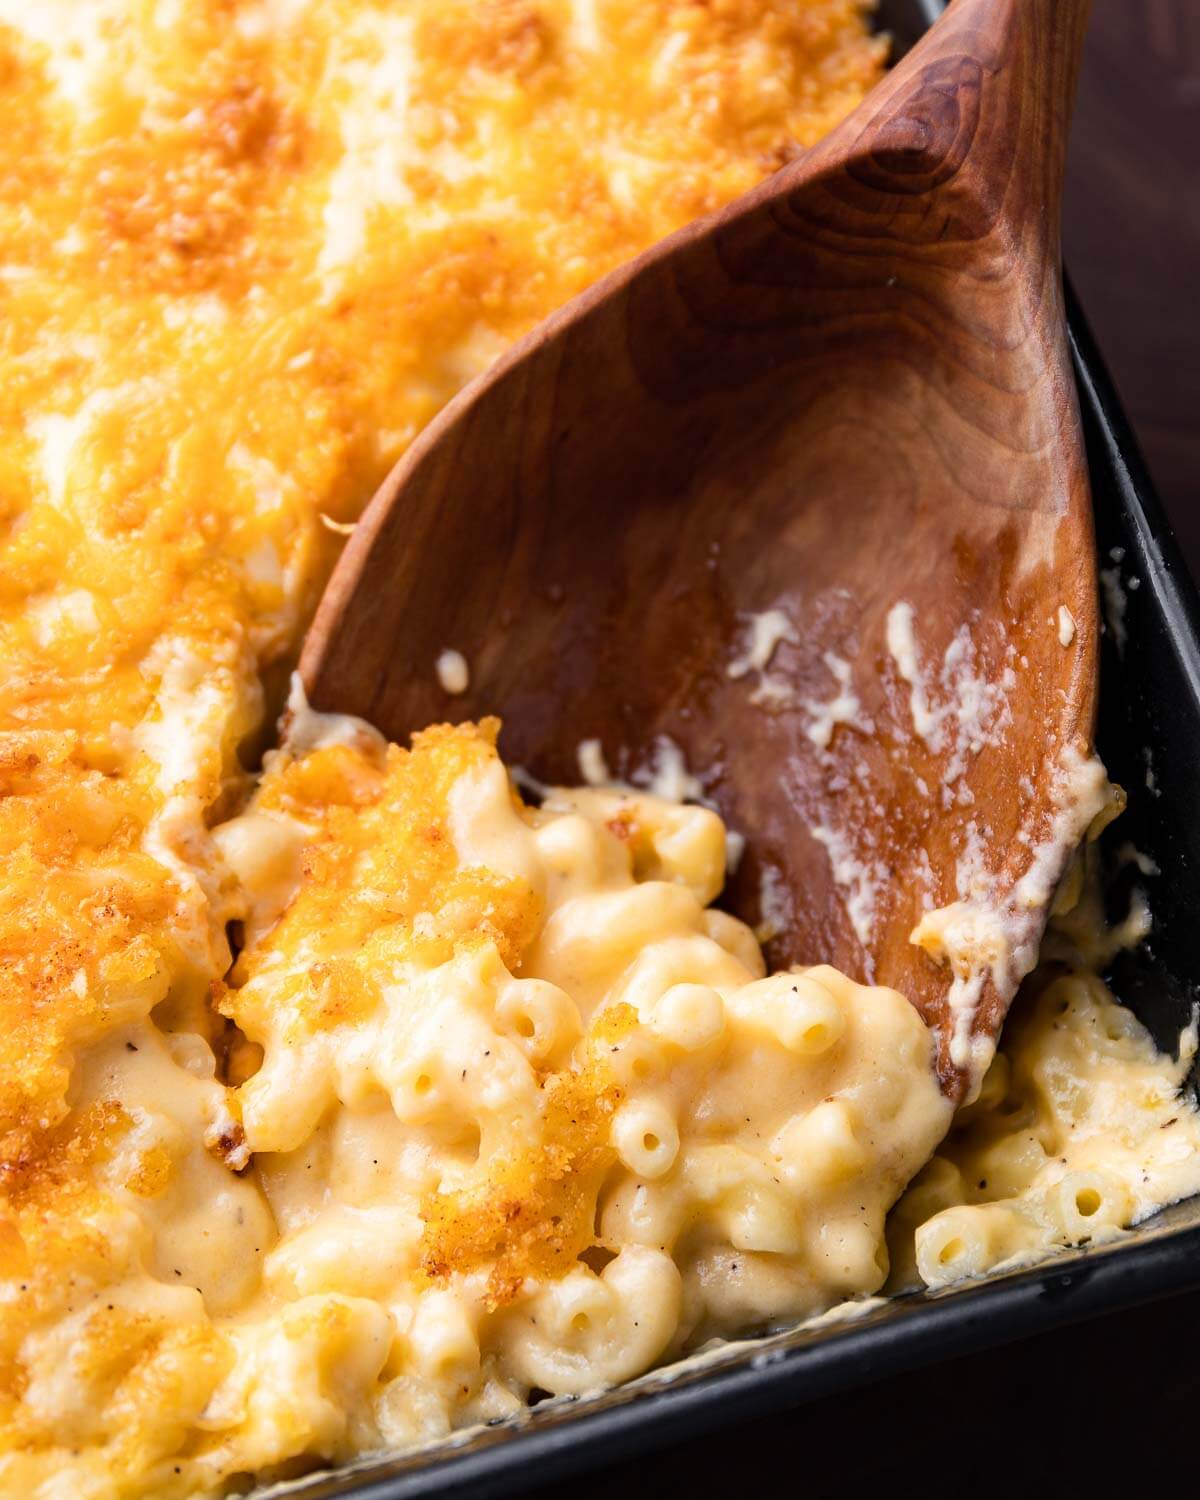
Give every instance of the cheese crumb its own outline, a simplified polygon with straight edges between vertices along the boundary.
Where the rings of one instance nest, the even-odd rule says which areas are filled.
[[[464,656],[456,650],[446,649],[441,652],[436,663],[436,671],[440,685],[445,692],[452,695],[460,695],[466,691],[469,685],[470,677],[468,664]]]
[[[870,725],[859,722],[861,704],[852,686],[852,669],[850,663],[828,651],[823,658],[826,666],[835,679],[837,691],[832,699],[823,703],[809,701],[806,705],[813,718],[806,731],[810,740],[821,749],[828,749],[837,725],[854,725],[870,733]]]
[[[910,687],[910,709],[915,730],[920,737],[933,745],[939,728],[938,719],[931,709],[918,657],[913,626],[915,616],[913,606],[906,601],[901,601],[892,607],[887,617],[887,648],[901,677]]]
[[[600,739],[592,738],[579,742],[576,754],[580,774],[585,784],[595,787],[607,786],[611,781],[611,776]]]
[[[797,635],[786,613],[777,608],[752,614],[747,617],[748,637],[745,652],[728,665],[727,675],[735,680],[755,672],[761,674],[766,671],[779,644],[784,641],[796,643]]]
[[[760,679],[750,695],[750,702],[759,707],[778,709],[795,707],[796,699],[792,684],[786,676],[768,670],[780,643],[798,644],[799,638],[791,621],[783,609],[775,608],[743,616],[747,631],[745,648],[742,655],[730,662],[727,668],[727,677],[736,680],[755,674]]]
[[[320,523],[328,530],[336,534],[348,537],[354,533],[357,522],[341,522],[322,511],[317,513]]]

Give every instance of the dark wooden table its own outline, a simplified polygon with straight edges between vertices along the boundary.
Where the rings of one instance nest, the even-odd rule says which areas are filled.
[[[732,1428],[571,1484],[573,1500],[716,1497],[750,1500],[784,1495],[803,1500],[870,1493],[886,1496],[895,1486],[971,1497],[1092,1493],[1140,1495],[1195,1474],[1200,1465],[1200,1367],[1195,1351],[1199,1294],[1103,1319],[880,1384],[795,1412]],[[1096,0],[1076,120],[1066,212],[1066,251],[1071,274],[1193,569],[1200,577],[1200,0]]]

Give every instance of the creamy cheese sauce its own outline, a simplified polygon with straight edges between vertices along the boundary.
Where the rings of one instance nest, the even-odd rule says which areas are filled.
[[[369,882],[371,914],[364,925],[365,886],[326,906],[324,892],[304,881],[279,925],[241,955],[224,1009],[265,1053],[262,1068],[239,1090],[238,1107],[280,1238],[265,1262],[266,1286],[277,1296],[371,1297],[408,1333],[359,1396],[387,1443],[410,1443],[514,1408],[532,1388],[578,1394],[630,1376],[709,1338],[775,1319],[805,1317],[883,1284],[884,1224],[891,1203],[946,1130],[950,1113],[931,1069],[932,1038],[898,993],[857,986],[827,967],[767,977],[755,937],[737,920],[707,907],[725,880],[725,830],[714,812],[630,790],[549,789],[539,809],[521,807],[488,741],[461,729],[419,738],[411,756],[390,752],[386,770],[343,745],[273,766],[246,818],[283,806],[306,822],[315,814],[296,797],[321,776],[321,804],[353,784],[357,827],[326,847],[319,837],[307,861],[331,881],[324,857]],[[403,892],[381,883],[389,844],[414,800],[449,836],[448,865],[424,887],[421,867],[406,861]],[[444,930],[456,883],[486,870],[495,937]],[[556,1111],[570,1088],[570,1127]]]
[[[524,1408],[531,1391],[585,1392],[759,1325],[815,1315],[880,1289],[906,1270],[936,1285],[1064,1245],[1107,1236],[1194,1187],[1196,1115],[1178,1093],[1185,1065],[1163,1058],[1071,953],[1068,974],[1032,986],[975,1102],[953,1127],[930,1068],[931,1040],[903,998],[824,968],[767,976],[755,934],[711,905],[740,842],[701,801],[711,777],[665,738],[615,786],[601,745],[581,745],[581,787],[522,804],[484,726],[433,730],[402,752],[359,721],[314,713],[294,683],[278,750],[267,749],[305,624],[367,497],[432,416],[515,339],[608,269],[752,185],[851,111],[882,72],[885,48],[855,1],[675,0],[175,0],[1,0],[0,543],[0,1059],[0,1490],[52,1500],[182,1499],[437,1438]],[[969,751],[1004,728],[1005,701],[976,671],[969,634],[923,661],[914,612],[900,601],[887,633],[918,733]],[[787,674],[802,626],[770,608],[750,618],[733,673],[763,712],[801,711],[815,747],[867,731],[847,661],[827,657],[828,688],[798,702]],[[923,938],[958,968],[1032,964],[1031,926],[1010,903],[990,936],[976,917],[989,896],[963,866],[960,914],[933,919]],[[854,861],[832,828],[826,846],[865,942],[885,872]],[[1078,838],[1095,768],[1064,765],[1058,839]],[[761,938],[786,925],[801,895],[766,871]],[[452,696],[469,688],[471,666],[450,647],[426,671]],[[1028,915],[1049,901],[1046,857],[1019,898]],[[1105,581],[1117,641],[1128,578]]]
[[[1110,1242],[1163,1205],[1200,1192],[1200,1124],[1192,1100],[1180,1092],[1196,1051],[1195,1025],[1183,1034],[1176,1062],[1159,1054],[1145,1029],[1115,999],[1094,973],[1080,969],[1060,975],[1048,970],[1019,1001],[977,1101],[960,1112],[948,1138],[896,1208],[892,1219],[893,1276],[899,1285],[910,1272],[931,1288],[1025,1263],[1065,1247]]]
[[[53,1456],[53,1472],[72,1483],[99,1464],[98,1493],[149,1493],[177,1462],[195,1492],[296,1456],[326,1459],[426,1443],[524,1408],[532,1391],[582,1395],[747,1330],[808,1318],[916,1281],[937,1288],[1076,1244],[1108,1242],[1159,1205],[1200,1189],[1200,1118],[1180,1090],[1196,1043],[1194,1028],[1171,1062],[1088,969],[1077,947],[1092,924],[1082,879],[1064,883],[1054,964],[1031,982],[977,1097],[954,1118],[933,1073],[933,1038],[901,994],[855,984],[828,966],[767,975],[754,933],[711,905],[726,877],[726,831],[714,811],[630,787],[542,788],[540,806],[525,806],[493,747],[495,724],[429,730],[402,752],[354,718],[315,713],[294,684],[284,731],[247,808],[211,834],[241,892],[229,898],[245,944],[215,1007],[237,1027],[222,1086],[213,1044],[194,1034],[166,1035],[135,1011],[90,1052],[72,1096],[84,1117],[119,1099],[132,1111],[103,1165],[105,1254],[66,1305],[25,1321],[23,1418],[78,1432],[104,1399],[103,1368],[77,1357],[105,1328],[152,1327],[192,1385],[171,1399],[187,1441],[159,1436],[161,1457],[121,1477],[108,1444]],[[8,1473],[39,1476],[39,1459],[10,1455]]]

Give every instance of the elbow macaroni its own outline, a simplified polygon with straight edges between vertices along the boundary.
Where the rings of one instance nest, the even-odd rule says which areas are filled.
[[[247,810],[218,828],[213,840],[240,872],[229,909],[247,941],[214,1002],[248,1053],[244,1082],[224,1089],[211,1042],[133,1018],[91,1059],[80,1107],[114,1096],[140,1100],[104,1169],[115,1203],[97,1223],[129,1248],[92,1269],[81,1303],[66,1316],[49,1305],[23,1403],[30,1423],[56,1421],[62,1444],[0,1460],[17,1476],[108,1464],[116,1492],[150,1493],[176,1465],[193,1490],[302,1456],[335,1459],[380,1446],[417,1443],[520,1407],[534,1391],[579,1395],[638,1373],[713,1336],[811,1314],[884,1282],[886,1213],[948,1125],[926,1028],[900,994],[858,986],[828,967],[765,977],[760,952],[741,924],[706,907],[721,883],[725,830],[712,812],[618,791],[553,792],[538,809],[521,804],[494,749],[495,724],[427,730],[404,752],[361,731],[312,737],[297,723],[299,750],[276,752]],[[124,1479],[116,1466],[121,1434],[94,1423],[78,1456],[82,1411],[105,1412],[107,1368],[65,1353],[123,1307],[159,1319],[145,1399],[173,1372],[187,1372],[166,1429],[142,1409],[130,1433],[160,1445]]]
[[[901,998],[821,968],[768,977],[753,933],[711,904],[725,879],[725,830],[708,810],[588,788],[520,805],[485,727],[432,730],[404,753],[356,722],[292,712],[289,746],[250,777],[323,582],[366,497],[441,405],[551,309],[658,238],[747,188],[853,108],[880,74],[886,42],[868,35],[860,0],[728,0],[716,7],[661,0],[176,0],[1,0],[0,511],[0,1487],[5,1493],[175,1500],[444,1436],[458,1425],[520,1411],[533,1391],[588,1392],[724,1333],[806,1315],[884,1282],[888,1209],[948,1126],[922,1026]],[[1109,1237],[1154,1205],[1195,1189],[1196,1114],[1176,1097],[1181,1077],[1096,983],[1077,974],[1031,1001],[973,1105],[891,1215],[893,1276],[918,1264],[933,1286],[1062,1244]]]
[[[294,1217],[318,1254],[317,1222],[367,1208],[335,1142],[371,1121],[388,1137],[388,1199],[428,1226],[387,1297],[392,1308],[411,1300],[414,1321],[433,1290],[459,1299],[508,1388],[574,1392],[599,1386],[713,1334],[821,1310],[846,1292],[876,1289],[885,1274],[881,1230],[890,1203],[945,1130],[947,1111],[930,1069],[930,1040],[913,1009],[895,992],[860,988],[829,968],[765,977],[732,918],[710,931],[705,904],[719,884],[725,834],[712,812],[622,793],[554,793],[535,811],[516,802],[485,729],[430,731],[367,771],[353,752],[336,747],[278,766],[265,778],[248,818],[282,807],[311,827],[354,786],[353,831],[339,816],[305,856],[319,880],[302,882],[279,923],[241,956],[221,1007],[264,1052],[263,1067],[238,1093],[248,1148],[275,1156],[265,1190],[283,1232]],[[428,856],[394,861],[387,847],[411,822],[420,805]],[[368,998],[331,1013],[314,975],[346,968],[341,990]],[[458,889],[485,892],[497,925],[483,930],[477,903],[453,926]],[[402,871],[403,887],[342,885],[364,879],[363,847],[374,869]],[[462,1379],[452,1417],[477,1414],[478,1380]],[[316,1176],[300,1135],[329,1142]],[[539,1231],[551,1207],[558,1227],[550,1246]],[[320,785],[322,804],[301,803],[300,789]],[[503,877],[469,863],[484,850]]]
[[[243,862],[247,942],[216,1002],[262,1061],[222,1104],[251,1170],[231,1182],[226,1234],[202,1235],[225,1172],[186,1113],[218,1091],[211,1049],[194,1038],[162,1038],[141,1022],[97,1056],[101,1080],[142,1069],[141,1098],[160,1100],[113,1179],[125,1182],[131,1250],[96,1291],[112,1305],[149,1306],[207,1356],[202,1422],[188,1443],[190,1483],[315,1452],[330,1456],[424,1441],[521,1408],[535,1392],[584,1395],[724,1335],[812,1315],[912,1272],[934,1288],[1070,1244],[1110,1239],[1151,1206],[1200,1187],[1200,1119],[1178,1097],[1183,1065],[1168,1065],[1091,975],[1052,977],[1026,1003],[978,1093],[921,1172],[951,1121],[933,1071],[931,1036],[900,994],[857,985],[827,966],[769,976],[740,923],[705,907],[719,884],[725,833],[712,812],[626,791],[551,791],[537,809],[521,804],[494,750],[495,724],[426,730],[406,753],[353,728],[312,738],[307,720],[295,738],[317,748],[276,753],[248,809],[216,832],[220,847],[237,853],[268,822],[268,858]],[[56,1364],[78,1321],[50,1330],[40,1403],[78,1412],[96,1395],[86,1382],[70,1393]],[[165,1194],[154,1177],[160,1152],[189,1162]],[[191,1095],[173,1093],[174,1066],[193,1079]],[[303,858],[275,859],[296,838]]]
[[[1142,1024],[1119,1005],[1097,975],[1081,969],[1059,975],[1037,973],[1015,1006],[978,1099],[960,1112],[949,1136],[897,1205],[890,1228],[894,1287],[918,1277],[931,1288],[1018,1265],[1061,1248],[1113,1240],[1160,1206],[1200,1192],[1200,1123],[1193,1102],[1181,1093],[1192,1056],[1186,1035],[1178,1062],[1160,1055]]]
[[[622,790],[551,791],[537,808],[521,803],[494,749],[496,724],[428,729],[405,752],[351,723],[320,728],[297,699],[291,747],[275,753],[247,809],[214,830],[213,841],[239,875],[228,905],[245,945],[213,1001],[237,1040],[220,1083],[220,1038],[161,1028],[134,1008],[89,1056],[76,1091],[106,1195],[72,1242],[72,1301],[43,1298],[26,1317],[17,1446],[0,1461],[0,1477],[101,1474],[97,1494],[192,1492],[219,1488],[229,1475],[425,1442],[520,1409],[537,1393],[584,1395],[723,1336],[808,1316],[914,1275],[935,1289],[1072,1244],[1110,1240],[1158,1204],[1200,1189],[1200,1118],[1179,1092],[1187,1062],[1169,1063],[1094,977],[1081,970],[1036,977],[976,1097],[953,1121],[933,1071],[931,1034],[897,992],[857,985],[828,966],[767,975],[759,948],[740,922],[705,905],[720,887],[725,830],[712,812]],[[11,1276],[37,1277],[12,1237],[0,1241]]]

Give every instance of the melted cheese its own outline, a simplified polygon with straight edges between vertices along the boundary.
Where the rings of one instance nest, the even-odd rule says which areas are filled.
[[[250,1055],[228,1069],[246,1080],[227,1092],[208,1042],[135,1015],[92,1047],[72,1094],[77,1128],[60,1136],[61,1176],[44,1160],[28,1191],[30,1214],[62,1200],[79,1160],[91,1164],[95,1191],[77,1198],[64,1285],[44,1285],[18,1237],[22,1386],[3,1478],[76,1484],[102,1471],[116,1494],[208,1491],[231,1473],[421,1441],[523,1405],[533,1387],[563,1394],[594,1390],[722,1334],[772,1319],[813,1315],[883,1283],[885,1214],[949,1124],[925,1026],[896,991],[860,987],[827,967],[768,976],[750,930],[708,906],[724,882],[725,830],[714,812],[624,790],[550,791],[539,810],[522,806],[494,749],[495,724],[427,730],[405,751],[294,705],[291,740],[273,756],[249,807],[213,836],[241,880],[249,940],[214,1001]]]
[[[869,39],[857,0],[733,0],[715,8],[645,0],[235,0],[0,0],[0,550],[0,1185],[0,1254],[8,1281],[0,1310],[0,1488],[59,1483],[70,1493],[188,1494],[292,1452],[332,1457],[360,1449],[376,1429],[336,1399],[337,1364],[385,1343],[379,1307],[349,1300],[293,1310],[274,1344],[212,1329],[207,1302],[224,1273],[174,1263],[128,1182],[144,1168],[172,1206],[190,1181],[217,1214],[246,1187],[237,1105],[213,1079],[199,1091],[168,1041],[186,1035],[218,1059],[218,1076],[241,1080],[259,1058],[211,1004],[230,959],[228,933],[255,938],[279,917],[313,828],[263,807],[256,824],[210,832],[241,805],[305,626],[347,531],[378,482],[432,415],[508,344],[597,277],[688,220],[726,202],[853,108],[880,72],[884,43]],[[219,1386],[223,1412],[257,1413],[258,1438],[177,1467],[173,1456],[194,1422],[221,1424],[208,1404]],[[136,1034],[150,1037],[138,1068],[110,1068],[113,1047]],[[226,1141],[214,1177],[186,1141]],[[162,1108],[177,1092],[188,1108],[168,1130]],[[231,1248],[232,1262],[252,1266],[263,1244]],[[33,1340],[59,1328],[57,1353],[36,1354]]]
[[[492,748],[493,727],[431,730],[404,752],[356,722],[313,715],[296,691],[250,807],[250,775],[324,579],[371,490],[434,413],[514,339],[595,278],[681,224],[728,201],[849,112],[879,75],[885,44],[868,37],[859,0],[392,0],[0,1],[0,307],[0,1037],[0,1486],[7,1494],[179,1497],[220,1491],[233,1477],[338,1461],[520,1408],[532,1388],[578,1392],[636,1373],[708,1336],[814,1312],[883,1283],[886,1210],[947,1127],[924,1030],[902,998],[821,969],[766,977],[753,935],[709,904],[723,881],[726,835],[713,813],[614,788],[552,793],[537,812],[521,806]],[[1065,1243],[1079,1224],[1037,1217],[1050,1199],[1109,1229],[1190,1186],[1193,1113],[1173,1095],[1180,1074],[1131,1032],[1106,1052],[1086,1014],[1110,1015],[1094,987],[1077,982],[1067,1050],[1052,1022],[1018,1032],[1012,1072],[1048,1163],[1007,1180],[1038,1245]],[[1060,1083],[1098,1079],[1121,1132],[1117,1158],[1101,1161],[1102,1119]],[[808,707],[818,743],[854,718],[853,696],[833,658],[834,698]],[[702,789],[666,741],[645,776],[675,797]],[[992,1262],[946,1257],[935,1217],[922,1267],[943,1278]],[[922,709],[911,627],[897,618],[892,647]],[[960,1178],[996,1144],[964,1123]],[[770,702],[769,639],[746,659]],[[875,871],[849,872],[868,923]],[[986,728],[993,708],[965,694],[960,716]],[[964,1192],[948,1206],[1014,1211]]]
[[[953,1131],[896,1210],[891,1228],[895,1278],[901,1282],[914,1268],[923,1282],[934,1287],[1018,1265],[1067,1247],[1111,1241],[1163,1205],[1200,1192],[1200,1119],[1191,1100],[1180,1092],[1196,1051],[1194,1027],[1183,1036],[1177,1061],[1159,1054],[1146,1030],[1093,973],[1080,969],[1056,975],[1050,966],[1027,989],[1015,1008],[978,1100],[960,1112]]]
[[[883,1218],[901,1187],[944,1132],[950,1113],[932,1072],[932,1038],[896,992],[859,987],[827,967],[765,977],[759,947],[743,924],[706,908],[724,883],[725,831],[715,813],[627,790],[550,790],[537,811],[516,801],[487,726],[429,730],[382,761],[340,745],[276,761],[244,818],[284,815],[314,829],[296,891],[279,922],[240,957],[220,1006],[263,1051],[263,1066],[238,1090],[237,1105],[280,1238],[265,1262],[265,1304],[242,1315],[269,1319],[272,1299],[366,1295],[388,1307],[396,1330],[385,1374],[374,1370],[352,1399],[393,1443],[503,1413],[535,1387],[562,1394],[593,1390],[722,1333],[774,1318],[808,1316],[883,1282]]]

